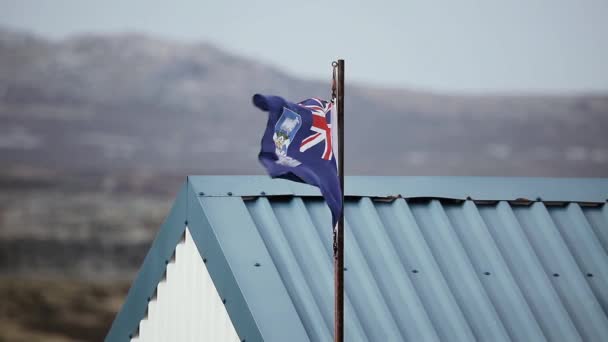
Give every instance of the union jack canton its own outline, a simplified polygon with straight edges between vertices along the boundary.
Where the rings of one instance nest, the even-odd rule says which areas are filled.
[[[333,227],[338,222],[342,209],[342,198],[337,171],[336,162],[333,154],[332,143],[331,121],[332,103],[316,98],[312,98],[296,103],[289,102],[278,96],[268,96],[257,94],[253,97],[253,104],[260,109],[268,112],[268,122],[261,143],[261,151],[257,157],[272,178],[282,178],[315,186],[319,188],[331,211]]]

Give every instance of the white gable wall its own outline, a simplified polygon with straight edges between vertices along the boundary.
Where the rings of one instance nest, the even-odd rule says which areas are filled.
[[[194,341],[239,342],[239,338],[203,261],[187,227],[183,238],[178,245],[173,258],[167,266],[165,277],[157,286],[156,296],[149,302],[147,315],[140,322],[138,334],[133,337],[131,341],[136,342],[171,341]]]

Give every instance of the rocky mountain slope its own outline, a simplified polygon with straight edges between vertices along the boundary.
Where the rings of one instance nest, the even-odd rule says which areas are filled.
[[[310,96],[328,97],[328,83],[297,79],[262,63],[233,56],[207,44],[186,44],[132,34],[102,36],[86,35],[59,41],[51,41],[24,33],[4,30],[0,32],[0,162],[8,167],[3,171],[16,175],[25,174],[24,169],[48,170],[55,174],[75,173],[114,174],[120,171],[175,174],[238,174],[260,173],[256,157],[260,135],[266,118],[250,104],[251,95],[257,92],[279,94],[294,100]],[[347,84],[347,173],[356,174],[406,175],[417,174],[555,176],[608,176],[608,95],[553,96],[451,96],[405,90],[372,88],[357,84]]]
[[[250,104],[251,95],[257,92],[277,94],[295,100],[311,96],[328,97],[329,82],[298,79],[266,64],[234,56],[207,44],[188,44],[135,34],[77,36],[56,42],[26,33],[1,29],[0,34],[0,228],[0,272],[31,270],[90,275],[137,268],[179,185],[187,174],[261,174],[257,159],[260,135],[265,124],[265,115]],[[566,96],[512,95],[456,96],[401,89],[385,89],[347,82],[346,174],[383,175],[493,175],[516,176],[608,176],[608,94],[586,94]]]

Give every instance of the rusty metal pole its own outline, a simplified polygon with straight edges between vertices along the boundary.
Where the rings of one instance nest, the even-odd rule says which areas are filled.
[[[335,342],[344,342],[344,205],[337,225],[334,229],[334,258],[335,280],[335,314],[334,337]],[[339,59],[337,65],[337,103],[338,135],[338,168],[342,198],[342,203],[344,203],[344,112],[344,59]]]

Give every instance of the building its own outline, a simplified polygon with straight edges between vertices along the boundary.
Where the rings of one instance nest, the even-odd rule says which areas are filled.
[[[490,178],[460,177],[348,177],[346,181],[345,228],[345,341],[608,341],[608,179]],[[106,339],[112,341],[331,341],[333,324],[333,281],[330,213],[315,187],[261,176],[189,176],[162,227]]]

